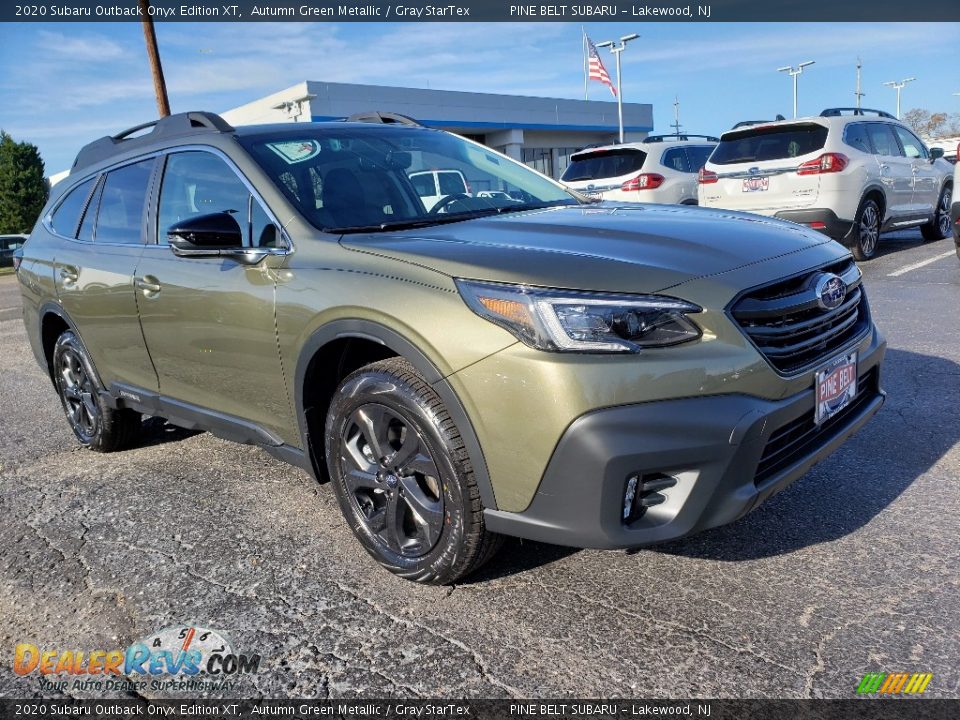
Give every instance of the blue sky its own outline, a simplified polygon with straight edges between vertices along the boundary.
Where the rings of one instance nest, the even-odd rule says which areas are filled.
[[[222,111],[307,79],[576,98],[583,96],[580,25],[553,23],[448,24],[304,23],[158,23],[157,30],[173,112],[202,109]],[[595,42],[637,31],[641,36],[624,54],[624,100],[653,103],[656,132],[670,132],[674,95],[680,96],[682,125],[686,131],[716,134],[740,120],[792,113],[791,80],[775,68],[810,59],[818,61],[800,77],[800,115],[816,113],[825,106],[852,106],[856,57],[863,58],[864,105],[894,111],[895,92],[881,83],[911,76],[919,78],[904,90],[903,107],[960,112],[960,77],[956,72],[958,24],[853,23],[762,24],[758,23],[617,23],[586,26]],[[156,117],[156,109],[139,23],[0,24],[0,128],[39,146],[50,174],[69,167],[78,148],[90,140]],[[593,81],[590,98],[609,100],[607,89]],[[603,50],[608,69],[613,74],[613,59]]]

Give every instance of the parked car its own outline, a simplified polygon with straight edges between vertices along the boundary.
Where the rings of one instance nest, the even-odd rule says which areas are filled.
[[[481,198],[497,198],[509,201],[515,201],[506,191],[497,191],[485,190],[476,192],[474,196]]]
[[[0,235],[0,267],[13,265],[13,260],[14,252],[22,246],[27,237],[26,235]]]
[[[950,215],[952,226],[954,239],[957,250],[958,257],[960,257],[960,192],[954,192]],[[956,164],[954,168],[953,185],[954,189],[960,187],[960,164]],[[957,151],[957,156],[960,157],[960,144],[958,144]]]
[[[463,173],[458,170],[446,169],[448,170],[424,170],[410,173],[409,179],[427,210],[431,210],[439,202],[450,196],[470,196],[470,187]]]
[[[669,136],[661,135],[649,137],[640,142],[610,145],[582,150],[571,155],[569,164],[561,176],[561,181],[570,188],[587,195],[608,200],[673,204],[697,204],[697,173],[704,164],[715,146],[717,138],[690,134]]]
[[[951,165],[942,159],[943,149],[929,150],[910,129],[883,111],[832,107],[817,117],[754,125],[725,133],[700,174],[699,196],[701,205],[769,215],[805,224],[849,246],[858,261],[874,257],[881,232],[920,226],[924,238],[932,240],[949,236],[949,204],[953,186]]]
[[[58,184],[25,246],[19,276],[29,343],[59,396],[78,443],[104,453],[135,443],[144,413],[259,447],[331,484],[348,525],[371,556],[393,573],[421,582],[449,583],[482,565],[506,534],[579,547],[624,548],[657,543],[734,521],[789,484],[860,429],[883,403],[880,367],[886,344],[871,318],[860,271],[843,247],[800,225],[738,213],[587,200],[516,161],[455,134],[409,125],[344,122],[232,127],[215,114],[183,113],[94,142],[80,150],[69,177]],[[525,193],[528,203],[450,194],[428,209],[410,178],[439,164],[467,168],[472,179]]]

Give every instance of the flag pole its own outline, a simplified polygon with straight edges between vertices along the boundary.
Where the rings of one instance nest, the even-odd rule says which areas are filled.
[[[585,101],[589,99],[588,94],[588,80],[589,82],[588,67],[587,38],[584,26],[581,26],[582,36],[582,43],[581,41],[582,49],[583,68],[584,82],[584,99]]]

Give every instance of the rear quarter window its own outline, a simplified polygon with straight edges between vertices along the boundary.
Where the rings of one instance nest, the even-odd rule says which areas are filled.
[[[565,181],[581,181],[617,177],[640,171],[647,157],[646,152],[634,149],[614,149],[583,153],[573,156],[561,179]]]
[[[853,123],[846,126],[844,133],[844,142],[849,146],[866,153],[873,153],[873,149],[871,145],[867,129],[867,125],[863,123]]]
[[[710,158],[711,163],[721,165],[779,160],[788,160],[813,153],[823,148],[828,134],[827,126],[816,124],[782,126],[753,128],[728,134],[724,136]]]
[[[75,238],[82,213],[87,203],[94,181],[93,177],[69,191],[53,213],[51,219],[51,226],[56,233],[66,237]]]

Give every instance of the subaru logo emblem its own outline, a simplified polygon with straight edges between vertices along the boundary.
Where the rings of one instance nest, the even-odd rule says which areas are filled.
[[[832,274],[822,274],[818,279],[815,290],[819,306],[825,310],[832,310],[838,307],[845,301],[847,289],[846,285],[842,279],[836,275]]]
[[[588,184],[586,188],[588,190],[592,190],[595,188],[595,184],[591,184]]]
[[[748,170],[749,174],[754,175],[758,174],[760,171],[759,167],[753,167]]]

